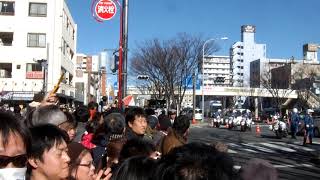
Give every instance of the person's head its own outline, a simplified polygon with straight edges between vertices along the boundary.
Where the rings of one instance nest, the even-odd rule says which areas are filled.
[[[178,117],[177,118],[174,122],[172,127],[175,131],[177,133],[183,136],[186,136],[188,130],[190,126],[190,121],[188,117],[183,115]]]
[[[127,141],[122,148],[120,155],[120,161],[124,161],[124,160],[134,156],[147,156],[153,158],[154,158],[153,156],[155,155],[156,149],[154,145],[151,142],[144,140],[136,138],[134,138],[132,139]]]
[[[144,156],[136,156],[128,159],[123,162],[119,167],[116,172],[112,175],[114,180],[148,180],[153,178],[153,172],[156,168],[156,162],[152,159],[148,157]]]
[[[139,107],[137,107],[128,111],[125,118],[127,125],[133,132],[139,135],[143,135],[145,133],[147,126],[146,114],[145,113],[143,109]]]
[[[298,112],[297,108],[293,108],[293,112],[296,113]]]
[[[78,123],[75,119],[72,114],[68,112],[64,112],[65,116],[66,114],[67,120],[67,121],[61,124],[59,127],[66,132],[67,132],[67,133],[69,137],[69,141],[72,142],[76,135],[76,131]]]
[[[88,121],[85,127],[85,130],[89,133],[94,133],[92,134],[96,133],[96,132],[98,129],[100,125],[98,121]]]
[[[125,128],[126,124],[125,123],[125,118],[122,114],[118,113],[112,113],[104,117],[104,119],[103,124],[106,132],[104,133],[111,135],[123,135]]]
[[[176,117],[176,111],[175,110],[171,110],[170,112],[169,110],[169,115],[170,119],[173,119],[173,121]]]
[[[39,107],[34,111],[32,115],[31,126],[34,126],[42,124],[52,124],[58,126],[67,121],[67,118],[63,111],[61,111],[59,107],[55,105],[46,105],[48,106],[43,106]]]
[[[70,158],[70,174],[71,178],[69,179],[78,180],[93,180],[94,178],[95,172],[94,174],[95,168],[93,164],[93,159],[91,154],[82,144],[74,142],[72,142],[68,144],[68,154]]]
[[[255,158],[248,161],[247,164],[240,169],[240,175],[242,180],[277,180],[278,178],[277,170],[267,161],[265,160]]]
[[[209,145],[201,143],[191,143],[175,148],[167,154],[162,157],[159,162],[154,176],[156,180],[176,179],[183,180],[204,180],[209,179],[230,180],[234,175],[233,166],[233,162],[232,158],[225,153],[217,151],[216,149]]]
[[[18,119],[16,119],[14,115],[8,112],[0,111],[0,179],[9,179],[14,177],[18,179],[23,179],[24,176],[25,178],[27,159],[27,150],[31,145],[31,139],[30,134],[27,128],[23,125],[21,123]]]
[[[82,122],[87,122],[89,118],[89,111],[87,106],[81,105],[77,107],[74,113],[75,117],[76,120]]]
[[[69,165],[70,159],[67,153],[68,150],[66,142],[69,140],[65,132],[56,126],[49,124],[43,124],[45,125],[40,125],[30,128],[31,133],[32,137],[32,145],[28,152],[29,172],[31,173],[30,175],[36,179],[41,179],[45,177],[50,177],[50,179],[63,179],[68,177],[69,173]]]
[[[311,109],[307,109],[307,114],[311,115],[314,111]]]
[[[19,105],[15,105],[14,107],[14,111],[13,112],[17,114],[20,114],[21,110],[20,106]]]

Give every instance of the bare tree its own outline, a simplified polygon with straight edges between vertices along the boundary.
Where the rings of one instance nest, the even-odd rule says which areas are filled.
[[[293,90],[291,88],[291,70],[290,63],[289,65],[285,65],[277,68],[265,70],[262,74],[261,80],[261,84],[263,88],[267,89],[270,94],[272,95],[274,104],[276,108],[281,109],[281,105],[287,100],[287,98]]]
[[[293,78],[293,87],[296,91],[297,89],[298,97],[298,102],[300,106],[307,106],[311,108],[315,108],[313,107],[319,105],[319,97],[313,94],[312,89],[312,85],[315,78],[320,75],[319,68],[319,67],[315,65],[305,64],[297,64],[295,69],[294,67],[294,72],[295,76]]]
[[[140,44],[136,50],[134,51],[131,63],[131,69],[134,75],[149,75],[149,80],[143,83],[149,87],[151,92],[155,93],[154,98],[165,98],[170,105],[179,109],[183,100],[188,83],[186,81],[190,75],[198,69],[202,59],[202,48],[204,41],[200,36],[193,36],[182,33],[184,34],[179,34],[175,37],[169,40],[165,40],[161,42],[158,39],[148,40]],[[207,54],[217,50],[219,47],[212,43],[206,46],[205,53]]]

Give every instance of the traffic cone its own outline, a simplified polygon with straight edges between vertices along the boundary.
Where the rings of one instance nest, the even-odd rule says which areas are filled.
[[[259,124],[257,124],[256,129],[256,134],[258,137],[261,133],[261,130]]]
[[[196,122],[195,118],[192,119],[192,124],[197,124],[197,120]]]

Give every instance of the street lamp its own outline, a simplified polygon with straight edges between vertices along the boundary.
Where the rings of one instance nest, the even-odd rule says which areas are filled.
[[[219,38],[212,38],[205,41],[203,45],[202,52],[202,120],[204,120],[204,60],[205,52],[204,54],[205,45],[211,41],[222,40],[228,40],[228,37],[221,37]]]

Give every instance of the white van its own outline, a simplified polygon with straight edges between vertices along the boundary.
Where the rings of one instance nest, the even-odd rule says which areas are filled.
[[[195,111],[195,120],[202,120],[202,109],[196,108]]]

